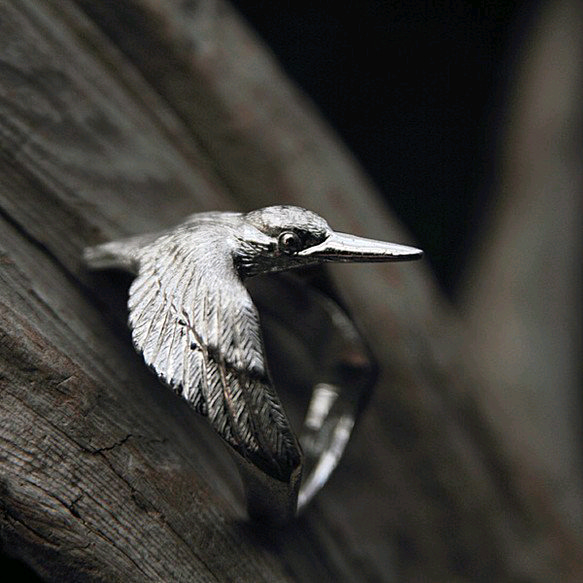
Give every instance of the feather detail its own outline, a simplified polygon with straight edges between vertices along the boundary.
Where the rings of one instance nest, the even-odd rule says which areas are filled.
[[[228,243],[229,231],[217,234],[216,223],[212,229],[203,221],[197,225],[162,236],[140,251],[139,272],[130,289],[129,306],[129,322],[135,346],[142,353],[147,364],[171,387],[185,398],[196,411],[207,416],[215,429],[239,454],[278,479],[287,480],[300,461],[299,450],[271,381],[266,367],[258,314],[247,291],[236,273]]]

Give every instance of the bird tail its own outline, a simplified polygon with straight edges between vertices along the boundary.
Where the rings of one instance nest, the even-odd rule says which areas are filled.
[[[89,268],[94,270],[113,269],[120,269],[132,272],[137,273],[139,250],[145,245],[149,243],[157,237],[150,235],[141,235],[122,240],[114,241],[86,248],[83,255],[84,261]]]

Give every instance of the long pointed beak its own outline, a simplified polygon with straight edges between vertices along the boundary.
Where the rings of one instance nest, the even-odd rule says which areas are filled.
[[[325,241],[317,245],[297,253],[297,257],[308,257],[328,262],[385,262],[406,261],[420,259],[424,252],[416,248],[397,244],[373,240],[343,233],[332,233]]]

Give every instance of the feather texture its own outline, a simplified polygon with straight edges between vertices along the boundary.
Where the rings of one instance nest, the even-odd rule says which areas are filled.
[[[130,289],[129,305],[129,321],[135,346],[141,351],[147,364],[170,386],[180,394],[200,413],[207,416],[215,429],[237,452],[274,477],[286,480],[299,463],[299,450],[278,398],[273,389],[265,361],[258,314],[234,267],[233,254],[229,247],[229,233],[203,222],[167,233],[140,250],[138,274]]]

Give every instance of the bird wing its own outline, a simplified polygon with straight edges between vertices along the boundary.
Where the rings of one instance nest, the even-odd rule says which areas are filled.
[[[246,289],[235,271],[232,254],[225,243],[217,242],[216,231],[211,235],[208,225],[203,224],[197,228],[182,229],[163,236],[142,251],[139,262],[138,275],[131,285],[129,299],[129,321],[135,346],[143,355],[146,362],[169,385],[180,394],[200,413],[207,416],[214,428],[237,452],[271,474],[285,480],[299,463],[299,450],[278,398],[272,387],[264,355],[258,314]]]

